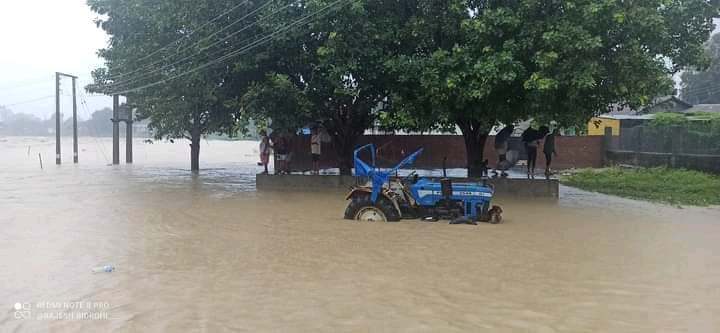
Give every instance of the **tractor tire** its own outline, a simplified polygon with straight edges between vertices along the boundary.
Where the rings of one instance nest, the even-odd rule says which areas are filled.
[[[359,220],[361,216],[360,215],[366,212],[373,212],[377,215],[381,215],[382,219],[386,222],[399,222],[401,217],[394,205],[387,198],[383,197],[378,198],[377,202],[373,204],[370,198],[370,194],[363,193],[361,194],[357,194],[352,197],[346,209],[344,216],[345,219],[355,220]]]

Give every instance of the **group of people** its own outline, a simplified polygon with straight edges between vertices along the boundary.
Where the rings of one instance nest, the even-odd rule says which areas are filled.
[[[275,155],[275,174],[289,173],[290,151],[290,139],[286,135],[280,134],[275,135],[271,138],[264,129],[259,132],[261,140],[259,145],[260,161],[264,168],[263,174],[268,174],[268,168],[270,156],[273,151]]]
[[[292,140],[290,134],[282,132],[278,134],[274,133],[270,137],[265,130],[260,130],[260,137],[259,151],[260,155],[260,163],[264,168],[263,174],[268,174],[268,166],[271,153],[274,152],[276,165],[275,166],[275,174],[290,174],[290,164],[292,157],[291,146]],[[312,162],[313,166],[312,173],[318,175],[320,168],[320,160],[322,149],[322,133],[318,127],[311,128],[310,145],[310,150],[312,158]]]
[[[522,133],[521,138],[524,147],[527,154],[527,177],[534,179],[538,150],[542,142],[542,147],[546,162],[545,175],[548,176],[552,175],[551,166],[553,156],[557,156],[557,151],[555,145],[555,138],[560,134],[557,128],[551,132],[547,126],[541,126],[538,130],[531,126]],[[503,177],[507,176],[506,170],[513,166],[514,162],[508,161],[507,157],[508,151],[508,141],[515,129],[514,125],[508,125],[499,131],[495,137],[495,149],[498,155],[498,162],[493,176],[497,176],[497,171],[500,170]]]
[[[527,177],[534,179],[538,150],[541,144],[546,162],[545,175],[549,177],[552,173],[551,168],[553,157],[557,155],[555,139],[559,134],[557,128],[551,132],[547,126],[542,126],[536,129],[531,126],[521,134],[521,139],[527,155]],[[290,163],[292,158],[291,145],[292,136],[286,132],[274,132],[270,137],[264,129],[259,132],[261,139],[259,147],[260,157],[260,163],[264,168],[263,174],[267,174],[270,156],[274,152],[276,164],[275,169],[275,174],[290,174]],[[514,158],[508,159],[509,151],[508,141],[516,128],[512,124],[504,127],[496,134],[494,147],[498,156],[498,162],[492,175],[497,176],[499,170],[504,178],[508,175],[506,171],[516,163],[517,151],[513,156]],[[323,138],[323,134],[319,127],[312,127],[310,138],[310,151],[312,159],[312,174],[319,175]]]

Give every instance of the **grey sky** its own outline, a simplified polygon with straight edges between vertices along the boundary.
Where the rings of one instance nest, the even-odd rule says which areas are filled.
[[[96,27],[93,21],[96,16],[86,5],[85,0],[1,0],[0,8],[0,105],[8,105],[15,112],[29,113],[45,118],[49,117],[55,111],[55,102],[53,97],[17,105],[13,104],[32,100],[54,95],[54,73],[58,71],[77,75],[79,90],[91,81],[90,73],[93,69],[101,65],[102,61],[96,56],[96,50],[103,47],[106,43],[107,37],[104,32]],[[107,97],[88,96],[87,101],[89,112],[111,105],[111,99]],[[63,95],[62,112],[68,117],[71,113],[71,98]],[[64,93],[70,94],[70,79],[62,82]],[[86,110],[79,104],[79,117],[88,118]]]

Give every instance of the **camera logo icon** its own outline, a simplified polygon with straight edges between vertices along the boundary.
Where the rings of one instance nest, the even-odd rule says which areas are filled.
[[[31,317],[31,304],[29,303],[21,303],[19,302],[14,304],[14,310],[15,308],[14,317],[17,319],[23,320],[32,318]]]

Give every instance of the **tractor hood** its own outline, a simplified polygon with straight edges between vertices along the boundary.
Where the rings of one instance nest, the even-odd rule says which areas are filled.
[[[452,183],[452,199],[459,200],[470,200],[482,202],[488,201],[493,197],[494,191],[492,187],[483,185],[479,183]],[[441,186],[439,182],[425,178],[421,178],[416,183],[411,186],[411,192],[420,205],[431,206],[443,198]]]

